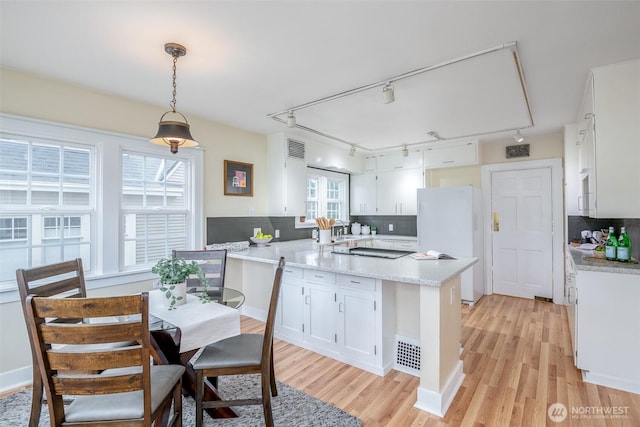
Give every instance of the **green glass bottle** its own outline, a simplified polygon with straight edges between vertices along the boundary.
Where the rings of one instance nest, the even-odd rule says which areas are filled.
[[[605,244],[605,256],[607,260],[611,260],[613,261],[617,260],[618,240],[614,234],[614,227],[609,227],[608,237]]]
[[[617,260],[623,262],[629,262],[631,258],[631,242],[627,233],[625,227],[621,227],[620,235],[618,239]]]

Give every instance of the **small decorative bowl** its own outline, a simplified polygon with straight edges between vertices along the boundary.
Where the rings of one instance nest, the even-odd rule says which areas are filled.
[[[250,237],[250,240],[258,246],[264,246],[272,240],[272,238],[264,238]]]

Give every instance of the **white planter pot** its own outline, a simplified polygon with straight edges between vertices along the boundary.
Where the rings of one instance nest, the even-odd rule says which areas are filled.
[[[186,282],[175,284],[161,284],[161,289],[165,288],[164,292],[165,298],[164,302],[167,307],[170,308],[181,305],[186,303],[186,291],[187,289]]]

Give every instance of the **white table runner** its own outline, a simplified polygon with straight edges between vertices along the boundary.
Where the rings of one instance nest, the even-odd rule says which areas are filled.
[[[217,341],[240,334],[240,315],[238,310],[224,305],[213,302],[204,304],[195,296],[187,295],[187,303],[177,306],[175,310],[169,310],[164,302],[165,297],[158,289],[149,291],[149,313],[180,328],[182,333],[182,337],[179,352],[184,352],[200,348]]]

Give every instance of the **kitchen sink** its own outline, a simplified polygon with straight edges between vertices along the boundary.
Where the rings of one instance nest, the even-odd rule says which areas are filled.
[[[352,248],[342,247],[336,247],[333,249],[333,253],[338,254],[359,256],[372,257],[392,259],[396,259],[414,253],[411,251],[399,250],[379,248],[359,247]]]

